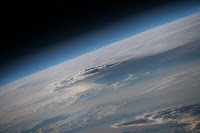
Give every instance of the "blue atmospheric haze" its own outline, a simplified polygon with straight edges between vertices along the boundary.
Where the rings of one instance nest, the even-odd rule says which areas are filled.
[[[137,16],[133,16],[129,15],[129,17],[116,21],[109,25],[105,25],[103,28],[88,32],[80,36],[75,37],[70,40],[63,40],[54,45],[54,47],[46,48],[46,50],[40,51],[36,54],[25,58],[16,62],[10,64],[5,70],[1,70],[1,74],[0,85],[3,85],[34,73],[55,65],[82,55],[100,48],[110,44],[132,36],[164,24],[190,15],[200,11],[200,4],[190,3],[192,4],[173,5],[160,9],[153,10],[150,12],[146,12]]]

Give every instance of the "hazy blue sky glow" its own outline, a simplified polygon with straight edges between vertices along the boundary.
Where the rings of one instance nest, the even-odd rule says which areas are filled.
[[[137,16],[133,16],[129,15],[129,17],[120,20],[113,23],[109,25],[105,25],[104,28],[98,29],[94,31],[90,31],[88,28],[88,32],[80,36],[76,36],[70,40],[64,40],[60,41],[58,40],[57,44],[52,47],[48,48],[45,50],[38,51],[36,55],[29,56],[24,59],[17,62],[13,62],[10,66],[5,69],[1,76],[0,85],[2,85],[10,82],[39,71],[79,56],[95,50],[120,40],[124,39],[142,32],[164,24],[183,17],[193,14],[200,11],[200,5],[195,4],[184,4],[180,5],[176,5],[160,9],[157,9],[151,12],[141,14]]]

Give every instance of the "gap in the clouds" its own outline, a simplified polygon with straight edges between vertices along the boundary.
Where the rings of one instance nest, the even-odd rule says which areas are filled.
[[[181,5],[172,5],[169,7],[153,10],[150,12],[141,14],[137,16],[133,16],[129,15],[128,17],[122,19],[101,27],[100,29],[96,29],[95,31],[90,31],[88,28],[88,32],[75,37],[70,40],[61,40],[51,47],[50,47],[45,50],[38,50],[38,53],[30,56],[28,56],[21,60],[13,62],[7,65],[8,66],[2,70],[0,85],[3,85],[10,82],[37,72],[53,66],[63,62],[93,51],[110,44],[124,39],[143,32],[145,31],[170,22],[190,15],[200,11],[200,6],[192,4],[183,4]]]

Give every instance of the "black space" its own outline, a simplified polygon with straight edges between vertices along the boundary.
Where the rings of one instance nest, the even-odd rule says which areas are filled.
[[[18,2],[13,3],[10,1],[4,4],[1,4],[3,8],[1,8],[1,35],[0,44],[1,42],[0,60],[1,66],[8,64],[13,61],[24,57],[33,54],[39,50],[43,50],[50,46],[54,46],[57,41],[74,37],[96,29],[111,23],[129,15],[139,15],[140,13],[144,13],[156,8],[164,6],[178,2],[173,0],[136,0],[129,1],[121,0],[116,0],[114,1],[73,1],[69,1],[68,3],[54,2],[43,3],[25,2],[20,3]]]

